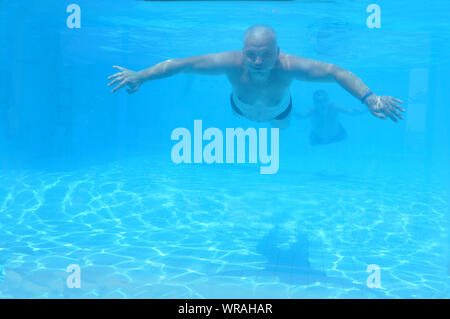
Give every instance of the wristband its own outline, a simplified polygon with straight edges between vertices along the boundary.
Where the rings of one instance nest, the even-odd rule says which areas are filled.
[[[362,98],[361,103],[363,104],[366,98],[373,94],[373,92],[371,91],[369,92]]]

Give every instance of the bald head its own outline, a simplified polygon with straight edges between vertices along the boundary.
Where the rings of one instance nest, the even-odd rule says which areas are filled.
[[[274,29],[269,26],[265,25],[257,24],[259,25],[250,26],[252,27],[248,28],[245,34],[244,41],[244,45],[248,42],[260,42],[271,43],[272,45],[276,45],[277,43],[277,38]]]
[[[246,30],[243,49],[243,55],[245,64],[251,74],[262,76],[267,76],[273,68],[277,62],[280,51],[277,42],[276,33],[271,27],[264,25],[255,25]]]

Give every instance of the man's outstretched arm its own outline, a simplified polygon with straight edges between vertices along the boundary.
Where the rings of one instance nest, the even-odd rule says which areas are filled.
[[[121,71],[108,77],[109,80],[114,79],[107,85],[110,86],[119,83],[116,87],[112,89],[112,93],[127,85],[129,86],[128,93],[133,93],[137,91],[142,83],[146,81],[155,80],[168,77],[180,73],[194,73],[214,75],[217,74],[224,74],[234,66],[237,64],[237,51],[229,51],[227,52],[217,53],[178,59],[170,59],[159,63],[146,69],[137,72],[118,66],[112,66]]]
[[[398,118],[403,118],[400,113],[405,111],[399,104],[404,103],[400,100],[389,96],[376,96],[363,82],[363,81],[351,72],[335,65],[301,57],[290,55],[288,57],[288,67],[296,79],[306,81],[315,81],[336,82],[354,96],[360,100],[364,99],[364,104],[366,104],[373,115],[379,118],[384,118],[388,117],[396,122]]]

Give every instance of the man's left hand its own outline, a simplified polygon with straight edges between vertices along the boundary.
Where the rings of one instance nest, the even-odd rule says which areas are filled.
[[[406,112],[399,104],[404,102],[394,97],[388,96],[377,96],[373,95],[366,99],[366,104],[368,107],[370,112],[376,117],[384,119],[388,117],[392,119],[395,122],[397,122],[397,118],[404,119],[400,112]]]

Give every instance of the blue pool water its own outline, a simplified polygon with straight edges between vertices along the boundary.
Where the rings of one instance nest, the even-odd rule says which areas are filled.
[[[381,12],[381,29],[369,29],[366,24],[368,3],[363,1],[221,2],[196,2],[78,1],[0,1],[0,246],[0,298],[448,298],[450,294],[449,214],[450,156],[449,130],[450,112],[447,103],[450,87],[448,1],[435,1],[431,7],[419,1],[398,2],[378,1]],[[397,123],[372,117],[368,112],[354,116],[340,115],[349,138],[336,144],[310,146],[310,120],[292,119],[289,128],[280,131],[279,170],[275,175],[260,175],[260,164],[175,164],[171,158],[171,131],[182,126],[193,132],[194,120],[202,120],[204,128],[270,127],[233,116],[229,102],[231,87],[225,77],[184,74],[144,84],[136,94],[129,95],[123,90],[112,94],[107,86],[112,64],[138,71],[167,59],[241,49],[244,31],[255,23],[270,24],[277,32],[281,51],[336,64],[357,74],[377,95],[390,95],[404,100],[405,119]],[[313,91],[325,89],[333,102],[349,107],[360,107],[360,102],[335,83],[295,82],[290,88],[295,111],[311,107]],[[68,29],[66,7],[73,2],[81,7],[81,29]],[[71,288],[69,266],[78,265],[80,288]],[[380,286],[370,285],[374,267],[378,270]]]

